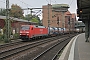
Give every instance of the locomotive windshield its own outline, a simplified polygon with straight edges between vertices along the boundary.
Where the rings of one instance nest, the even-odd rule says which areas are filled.
[[[30,28],[30,26],[21,26],[21,30],[29,30]]]

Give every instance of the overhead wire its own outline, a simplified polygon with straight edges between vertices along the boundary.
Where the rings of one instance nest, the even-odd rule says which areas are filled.
[[[6,3],[5,2],[0,0],[0,2]]]
[[[28,6],[31,6],[32,8],[32,6],[20,0],[19,0],[20,2]]]
[[[71,6],[74,0],[70,0],[69,2],[69,6]]]
[[[0,7],[0,9],[5,9],[2,4]],[[0,3],[3,4],[4,3],[5,5],[5,2],[0,0]]]
[[[49,5],[49,2],[50,1],[46,0],[48,3]]]
[[[56,4],[58,3],[54,0],[55,1],[50,1]]]
[[[75,3],[77,3],[76,0],[70,0],[68,4],[69,4],[70,8],[69,10],[72,10],[73,13],[76,13],[76,5],[74,5],[74,8],[72,4]],[[75,2],[74,3],[74,1],[75,1]]]
[[[23,1],[19,0],[20,2],[28,6],[32,6],[28,4]],[[31,11],[27,9],[27,14],[31,14],[29,12]],[[49,1],[47,0],[46,0],[47,2]],[[27,6],[27,8],[28,8],[28,7]]]
[[[27,10],[27,14],[29,14],[29,8],[28,10],[29,7],[28,6],[31,6],[32,8],[32,6],[28,4],[23,1],[19,0],[19,1],[27,6]]]

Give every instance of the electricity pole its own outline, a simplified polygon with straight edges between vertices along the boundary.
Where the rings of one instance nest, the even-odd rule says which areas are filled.
[[[70,21],[70,15],[68,18],[69,30],[69,35],[71,30],[69,29],[71,28]]]
[[[59,32],[59,15],[57,18],[58,30],[58,34]]]
[[[9,42],[10,32],[9,29],[10,31],[9,24],[9,0],[6,0],[6,38]]]
[[[62,11],[62,21],[63,33],[64,33],[65,24],[65,20],[64,13],[66,12]]]
[[[48,4],[48,23],[49,33],[50,35],[50,16],[49,18],[50,14],[49,16],[50,12],[49,14],[50,6],[49,5],[51,4]]]

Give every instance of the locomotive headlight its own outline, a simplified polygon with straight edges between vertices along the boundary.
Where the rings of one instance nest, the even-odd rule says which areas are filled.
[[[28,33],[27,35],[29,35]]]
[[[20,35],[22,35],[21,33]]]
[[[25,32],[28,33],[30,32]]]
[[[22,33],[21,30],[20,33]]]

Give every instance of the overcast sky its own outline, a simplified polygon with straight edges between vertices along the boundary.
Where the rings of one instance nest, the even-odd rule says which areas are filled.
[[[48,3],[55,4],[68,4],[70,6],[69,11],[72,13],[76,13],[77,5],[77,0],[9,0],[10,4],[9,6],[11,6],[13,4],[17,4],[18,5],[22,8],[29,8],[42,7],[42,5],[47,5]],[[6,8],[6,0],[0,0],[0,8]],[[25,13],[26,13],[26,12],[25,11]]]

